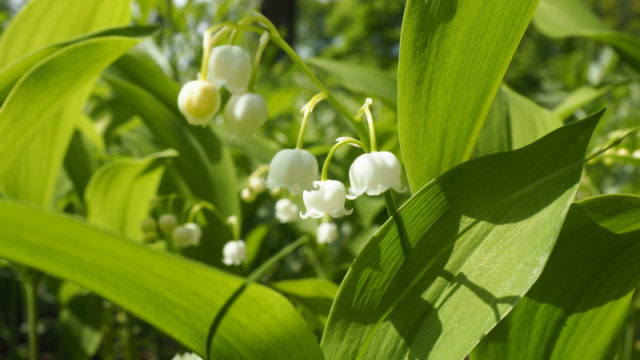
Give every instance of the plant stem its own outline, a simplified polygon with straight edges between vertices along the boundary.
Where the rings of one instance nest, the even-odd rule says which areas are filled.
[[[322,169],[321,177],[321,181],[326,181],[328,177],[328,170],[329,164],[333,156],[339,147],[346,144],[353,144],[361,148],[364,148],[364,144],[362,142],[352,138],[340,138],[343,140],[338,141],[330,150],[324,162]]]
[[[394,216],[397,211],[395,200],[392,193],[391,194],[391,190],[387,190],[389,191],[384,192],[383,196],[385,201],[385,203],[388,213],[390,217]]]
[[[38,320],[37,291],[39,280],[37,274],[33,270],[27,269],[24,274],[23,282],[24,288],[25,301],[28,325],[28,335],[29,357],[30,360],[38,360],[38,336],[37,332]]]
[[[303,112],[303,119],[302,119],[296,146],[297,149],[302,149],[304,139],[306,132],[309,117],[314,108],[318,103],[326,98],[326,93],[321,92],[315,95],[302,107],[301,112]]]
[[[247,275],[246,282],[249,283],[256,282],[270,267],[286,256],[292,252],[300,246],[309,241],[309,237],[303,236],[296,241],[286,246],[273,256],[263,263],[248,276]]]
[[[270,38],[269,33],[270,32],[266,31],[260,36],[258,48],[255,55],[254,62],[248,88],[250,92],[254,91],[258,71],[262,56]]]

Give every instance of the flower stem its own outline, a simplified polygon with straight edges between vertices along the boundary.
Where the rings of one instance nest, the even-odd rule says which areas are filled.
[[[247,275],[246,282],[249,283],[256,282],[270,267],[305,243],[309,241],[309,236],[303,236],[294,242],[286,246],[273,256],[263,263],[248,276]]]
[[[269,32],[266,31],[260,36],[258,48],[255,55],[254,62],[248,88],[250,92],[253,92],[261,59],[265,49],[269,42]]]
[[[25,301],[28,325],[28,335],[29,357],[30,360],[38,360],[38,336],[37,331],[38,319],[37,290],[39,282],[38,276],[33,270],[27,269],[24,274],[23,284],[24,288]]]
[[[327,101],[351,123],[355,128],[358,134],[361,139],[366,139],[366,130],[362,124],[358,122],[355,116],[341,103],[315,75],[295,51],[294,49],[289,46],[272,23],[263,15],[258,12],[254,12],[254,15],[246,19],[255,21],[268,29],[271,35],[271,41],[287,54],[291,59],[300,69],[314,84],[320,91],[326,94]]]
[[[397,211],[397,209],[395,201],[392,193],[391,190],[387,190],[389,191],[385,191],[383,195],[388,213],[390,217],[394,216]]]
[[[303,119],[302,119],[296,146],[297,149],[301,149],[303,145],[304,136],[305,136],[309,117],[315,106],[321,101],[326,98],[326,93],[318,93],[308,102],[302,107],[301,112],[303,112]]]
[[[376,140],[375,131],[372,114],[370,110],[370,106],[372,103],[372,98],[367,98],[364,105],[360,109],[356,118],[359,119],[362,115],[366,116],[369,133],[370,144],[370,148],[371,152],[377,151],[377,144]]]
[[[324,162],[322,169],[321,177],[321,181],[326,181],[328,177],[328,170],[329,164],[333,156],[339,147],[346,144],[351,144],[364,149],[364,145],[361,141],[347,137],[344,138],[340,138],[338,142],[331,148]]]

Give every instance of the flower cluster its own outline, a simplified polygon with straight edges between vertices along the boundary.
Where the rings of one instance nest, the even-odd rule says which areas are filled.
[[[253,92],[251,81],[254,71],[249,54],[241,47],[234,45],[226,45],[214,46],[229,29],[223,29],[214,34],[209,31],[204,34],[203,49],[205,55],[200,79],[191,81],[185,84],[178,95],[178,105],[180,110],[189,124],[194,125],[206,126],[218,112],[221,106],[221,100],[220,89],[224,87],[231,95],[224,108],[224,120],[231,139],[242,140],[253,135],[259,127],[265,123],[268,117],[268,108],[264,97]],[[260,39],[261,44],[255,58],[259,59],[269,39],[267,36]]]
[[[153,217],[149,216],[141,222],[140,227],[143,232],[145,242],[150,243],[160,238],[158,227],[164,237],[171,240],[172,244],[177,248],[182,248],[190,246],[195,246],[199,245],[201,236],[201,230],[199,225],[193,222],[189,222],[178,226],[178,221],[175,215],[166,213],[159,216],[157,222]]]

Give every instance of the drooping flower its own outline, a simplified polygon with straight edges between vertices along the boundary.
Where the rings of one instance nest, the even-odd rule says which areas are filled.
[[[361,154],[350,166],[349,173],[350,185],[348,199],[354,199],[364,193],[371,196],[379,195],[391,188],[398,192],[404,192],[406,189],[402,183],[400,162],[394,154],[386,151]]]
[[[338,229],[336,224],[332,222],[323,222],[318,226],[317,231],[317,242],[321,244],[330,244],[334,242],[338,237]]]
[[[298,194],[303,190],[308,190],[313,188],[313,182],[318,178],[318,164],[316,159],[310,152],[300,149],[285,149],[278,152],[271,161],[266,184],[268,188],[274,190],[283,187],[287,189],[293,194]]]
[[[200,228],[197,224],[193,223],[188,223],[181,226],[178,226],[173,230],[172,235],[174,245],[178,247],[197,246],[200,241],[201,232]]]
[[[247,90],[248,83],[251,77],[252,70],[252,66],[250,58],[247,52],[239,46],[231,45],[221,45],[213,48],[210,55],[209,70],[208,78],[222,87],[223,84],[231,93],[241,93]]]
[[[178,97],[178,106],[181,112],[186,118],[188,123],[192,125],[206,125],[218,111],[221,103],[220,95],[216,87],[207,81],[203,80],[195,80],[187,83],[182,87]]]
[[[275,217],[282,223],[287,223],[295,221],[297,218],[299,209],[297,205],[288,198],[284,198],[278,200],[275,205]]]
[[[234,240],[228,242],[224,245],[223,252],[223,260],[222,260],[225,265],[239,265],[246,261],[246,249],[245,242],[241,240]]]
[[[159,217],[158,224],[162,231],[166,234],[170,234],[174,230],[177,225],[177,219],[175,215],[171,214],[164,214]]]
[[[309,191],[305,190],[303,193],[303,201],[307,210],[306,214],[299,214],[304,219],[309,217],[314,218],[320,218],[326,215],[336,218],[351,214],[353,209],[345,210],[346,190],[342,182],[335,180],[326,180],[324,181],[313,181],[314,189]]]
[[[186,353],[182,354],[175,354],[172,360],[203,360],[201,357],[194,353]]]
[[[265,123],[268,117],[268,111],[266,102],[264,98],[257,94],[247,92],[242,94],[235,94],[231,96],[226,105],[224,113],[224,120],[231,137],[238,140],[242,140],[253,135],[260,126]]]

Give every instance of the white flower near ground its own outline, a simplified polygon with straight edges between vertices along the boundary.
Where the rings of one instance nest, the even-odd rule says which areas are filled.
[[[161,230],[166,234],[171,234],[177,225],[177,219],[175,215],[171,214],[164,214],[160,216],[158,220],[158,224]]]
[[[318,177],[318,164],[316,159],[310,152],[300,149],[285,149],[280,151],[275,155],[270,164],[266,185],[268,188],[273,190],[281,188],[286,188],[293,194],[298,194],[303,190],[309,190],[313,188],[313,183]]]
[[[250,58],[248,54],[243,48],[233,45],[221,45],[213,48],[210,55],[209,68],[209,79],[220,86],[224,85],[232,94],[241,93],[246,91],[252,72],[252,66]]]
[[[198,125],[205,126],[219,110],[221,101],[220,95],[218,89],[209,82],[204,80],[196,80],[186,83],[182,88],[178,97],[178,106],[181,112],[185,117],[188,123],[192,125]]]
[[[197,246],[200,242],[201,232],[200,228],[197,224],[193,223],[188,223],[181,226],[178,226],[173,230],[172,235],[173,242],[176,247],[180,247]]]
[[[237,140],[243,140],[253,135],[266,121],[268,117],[268,110],[266,100],[260,95],[248,92],[246,93],[232,95],[226,105],[224,113],[224,120],[231,138]]]
[[[228,242],[224,245],[223,252],[223,257],[222,262],[226,265],[239,265],[246,261],[246,249],[245,242],[241,240],[234,240]]]
[[[350,167],[349,172],[350,185],[348,199],[354,199],[365,193],[371,196],[379,195],[391,188],[398,192],[403,192],[407,189],[403,186],[401,177],[402,169],[399,161],[393,153],[383,151],[362,154],[354,161]]]
[[[182,354],[175,354],[172,360],[203,360],[201,357],[194,353],[186,353]]]
[[[326,215],[336,218],[351,214],[353,209],[345,210],[346,190],[342,182],[335,180],[328,180],[324,181],[314,181],[314,190],[303,191],[303,201],[307,210],[305,214],[299,213],[303,219],[310,218],[320,218]]]
[[[297,219],[299,210],[297,205],[294,202],[287,198],[283,198],[278,200],[275,205],[275,217],[282,223],[287,223],[295,221]]]
[[[638,149],[633,151],[632,156],[633,158],[640,159],[640,149]]]
[[[338,229],[336,224],[332,222],[323,222],[318,226],[317,231],[317,242],[321,244],[330,244],[334,242],[338,237]]]

